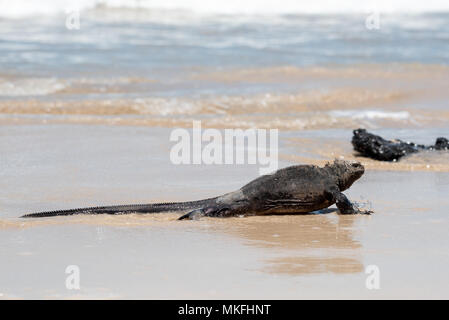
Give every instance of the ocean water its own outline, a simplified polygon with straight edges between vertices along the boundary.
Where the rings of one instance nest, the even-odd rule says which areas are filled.
[[[449,21],[447,13],[404,14],[379,12],[379,29],[366,29],[365,21],[370,13],[337,14],[256,14],[252,15],[230,14],[202,14],[186,11],[170,11],[143,9],[98,7],[94,9],[79,11],[80,29],[66,29],[66,21],[72,12],[68,10],[68,14],[34,15],[18,18],[3,17],[0,21],[0,65],[2,72],[44,76],[72,77],[93,74],[108,76],[149,76],[166,77],[167,81],[179,72],[194,72],[196,68],[266,67],[283,65],[296,66],[380,63],[419,63],[447,64],[449,59],[448,40]]]
[[[81,2],[75,10],[67,3],[45,2],[38,6],[7,6],[0,19],[0,120],[23,121],[62,121],[116,123],[136,123],[186,126],[194,118],[211,118],[209,126],[226,126],[232,122],[244,127],[316,128],[324,125],[350,127],[356,119],[372,120],[372,126],[378,126],[379,119],[391,120],[398,125],[418,123],[418,118],[428,118],[402,110],[383,110],[394,102],[403,100],[418,91],[436,91],[431,102],[434,109],[444,108],[444,88],[449,72],[449,13],[433,12],[373,11],[359,6],[359,12],[342,13],[335,9],[323,14],[310,12],[306,14],[295,8],[288,12],[240,11],[226,12],[220,5],[213,10],[195,10],[203,7],[195,4],[190,9],[143,5],[137,8],[134,3],[126,7],[121,2]],[[366,28],[366,19],[374,12],[379,20],[379,29]],[[424,106],[415,95],[409,102],[419,109],[429,109],[429,98]],[[79,18],[79,29],[67,28],[71,25],[73,15]],[[253,119],[249,114],[264,113],[269,118]],[[291,113],[295,115],[294,123],[282,117]],[[360,114],[359,107],[371,107]],[[174,120],[173,116],[183,117],[186,121]],[[223,115],[232,116],[230,121],[223,120]]]

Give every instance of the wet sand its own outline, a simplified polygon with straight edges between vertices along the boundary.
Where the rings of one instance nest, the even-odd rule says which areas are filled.
[[[80,216],[39,219],[19,219],[20,215],[27,212],[95,205],[156,202],[205,198],[237,189],[258,175],[258,166],[174,166],[168,159],[170,129],[129,126],[55,125],[21,125],[0,126],[0,146],[2,153],[0,192],[0,259],[2,263],[0,278],[0,298],[156,298],[258,298],[262,299],[331,298],[448,298],[446,270],[449,265],[448,210],[449,173],[434,166],[411,172],[400,163],[378,166],[363,159],[369,170],[346,194],[353,200],[376,211],[372,216],[340,216],[333,210],[310,215],[294,215],[221,219],[204,218],[198,221],[175,221],[179,214],[104,216]],[[297,163],[317,163],[340,156],[352,157],[347,130],[328,129],[317,131],[287,131],[280,134],[281,167]],[[67,290],[65,268],[69,265],[80,266],[81,290]],[[377,265],[380,271],[380,290],[368,290],[365,284],[367,277],[364,270],[370,265]],[[425,140],[435,134],[432,127],[413,133]],[[405,160],[404,165],[427,161],[425,154]],[[317,148],[317,140],[330,145],[335,148]],[[395,130],[396,134],[413,137],[409,132]],[[445,160],[439,159],[439,165],[446,166]]]
[[[402,64],[365,64],[349,66],[240,68],[228,68],[218,71],[214,68],[195,68],[183,70],[171,81],[155,80],[149,77],[120,77],[24,78],[18,75],[4,78],[5,86],[4,92],[0,91],[0,124],[79,124],[190,128],[193,120],[201,120],[203,128],[277,128],[281,130],[319,130],[324,128],[351,129],[360,126],[375,128],[446,127],[449,120],[449,114],[446,108],[449,68],[444,65]],[[36,86],[43,92],[29,91]],[[14,88],[18,92],[14,94],[8,88]]]

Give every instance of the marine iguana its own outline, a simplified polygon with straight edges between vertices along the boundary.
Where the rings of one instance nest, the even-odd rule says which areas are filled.
[[[179,220],[196,218],[201,216],[218,217],[225,217],[243,215],[285,214],[307,213],[326,208],[336,203],[341,214],[372,213],[368,211],[362,211],[354,207],[348,199],[342,192],[348,188],[364,174],[364,168],[361,163],[335,160],[332,164],[328,163],[323,167],[312,165],[296,165],[281,169],[270,175],[261,176],[236,191],[228,193],[218,197],[203,200],[186,202],[97,207],[27,214],[21,217],[43,217],[82,214],[114,214],[174,212],[193,210],[179,218]]]
[[[359,152],[362,155],[376,160],[387,161],[396,161],[405,156],[414,153],[425,150],[449,150],[449,140],[443,137],[437,138],[435,145],[429,146],[421,145],[410,142],[405,142],[398,139],[394,140],[386,140],[379,136],[370,133],[363,129],[358,129],[353,131],[352,143],[355,151]]]

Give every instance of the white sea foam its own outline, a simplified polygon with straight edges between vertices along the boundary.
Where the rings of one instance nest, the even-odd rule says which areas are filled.
[[[58,80],[54,78],[26,78],[28,79],[5,80],[0,79],[0,96],[26,96],[45,95],[50,94],[56,92],[65,88],[65,84]]]
[[[410,113],[406,111],[392,112],[388,111],[370,110],[337,110],[329,112],[332,117],[339,118],[350,118],[356,120],[369,120],[382,119],[403,120],[408,120],[410,117]]]
[[[286,14],[345,13],[366,12],[375,10],[385,12],[414,12],[412,13],[443,11],[449,11],[449,2],[445,0],[411,1],[403,0],[370,0],[366,1],[348,0],[335,1],[327,0],[304,1],[292,0],[229,0],[225,1],[215,0],[129,0],[42,0],[38,1],[20,0],[0,0],[1,16],[14,18],[32,15],[44,15],[60,13],[72,8],[91,9],[99,6],[113,8],[139,8],[173,10],[186,10],[199,13],[228,14]]]

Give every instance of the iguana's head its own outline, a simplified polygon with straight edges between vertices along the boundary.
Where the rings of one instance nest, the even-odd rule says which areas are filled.
[[[365,170],[363,165],[357,161],[351,161],[337,160],[337,159],[331,164],[325,165],[330,168],[335,175],[336,175],[338,180],[338,185],[341,192],[347,189],[357,180],[362,176]]]

